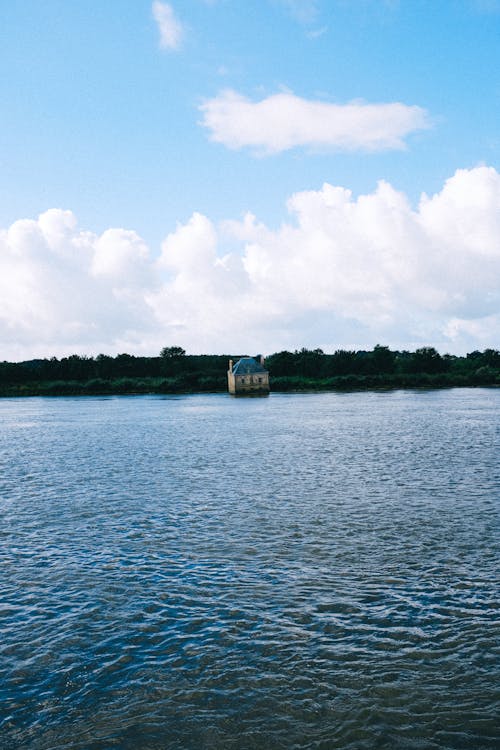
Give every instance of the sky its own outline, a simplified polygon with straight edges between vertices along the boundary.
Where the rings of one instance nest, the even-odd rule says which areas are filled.
[[[399,350],[434,345],[439,351],[459,354],[500,345],[500,0],[133,0],[3,0],[0,7],[0,361],[97,353],[155,355],[165,346],[182,346],[190,353],[266,353],[303,348],[368,349],[378,343]]]

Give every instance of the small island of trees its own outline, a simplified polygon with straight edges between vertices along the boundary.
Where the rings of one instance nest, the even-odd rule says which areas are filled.
[[[500,386],[500,351],[493,349],[472,352],[464,356],[441,354],[433,347],[422,347],[413,352],[391,350],[388,346],[377,345],[371,350],[338,350],[328,355],[320,349],[305,349],[278,352],[266,357],[266,367],[269,371],[273,391],[299,391],[422,388],[468,386]],[[162,349],[159,356],[145,357],[123,353],[113,357],[103,354],[92,357],[75,354],[64,358],[36,359],[14,363],[0,361],[0,396],[67,395],[222,392],[227,390],[226,373],[229,359],[237,360],[241,355],[188,355],[181,346],[167,346]]]

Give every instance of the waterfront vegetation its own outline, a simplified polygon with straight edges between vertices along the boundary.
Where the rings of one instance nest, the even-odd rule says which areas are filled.
[[[423,347],[413,352],[392,350],[388,347],[377,345],[370,351],[337,350],[334,354],[325,354],[321,349],[278,352],[267,357],[266,366],[270,373],[273,391],[362,390],[366,389],[471,386],[500,386],[500,351],[492,349],[471,352],[465,356],[442,355],[433,347]],[[123,353],[114,357],[103,354],[93,357],[74,354],[63,358],[37,359],[16,363],[0,362],[0,396],[112,394],[222,392],[227,389],[226,373],[229,358],[236,360],[241,355],[188,355],[180,346],[165,347],[157,357],[143,357]]]

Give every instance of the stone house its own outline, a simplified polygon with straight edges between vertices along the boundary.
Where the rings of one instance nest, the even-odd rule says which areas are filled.
[[[260,355],[253,357],[243,357],[233,364],[233,360],[229,360],[228,379],[228,392],[234,395],[245,394],[264,394],[269,393],[269,373],[264,367],[264,358]]]

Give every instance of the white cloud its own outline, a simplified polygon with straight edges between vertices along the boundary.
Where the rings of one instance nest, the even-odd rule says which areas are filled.
[[[323,346],[327,351],[342,346],[366,347],[378,342],[405,349],[429,343],[444,351],[462,351],[498,346],[500,334],[500,174],[491,167],[457,171],[434,196],[423,195],[417,208],[411,206],[406,196],[382,181],[372,193],[355,197],[347,188],[326,184],[319,190],[298,192],[287,201],[291,219],[274,231],[249,214],[241,220],[229,220],[217,226],[207,217],[197,213],[165,238],[159,257],[153,257],[143,240],[134,231],[112,228],[99,235],[80,229],[72,212],[52,209],[35,220],[19,220],[0,234],[0,360],[67,354],[108,352],[157,353],[166,344],[183,345],[189,352],[269,351],[304,346]]]
[[[300,98],[290,93],[279,93],[255,102],[232,90],[224,90],[215,97],[204,102],[200,107],[203,117],[202,123],[211,133],[211,139],[233,149],[250,147],[260,153],[271,154],[302,146],[319,149],[376,151],[405,148],[404,138],[412,132],[430,127],[429,118],[425,110],[417,106],[409,106],[398,102],[375,104],[360,102],[337,104]]]
[[[165,49],[172,50],[178,50],[181,46],[184,35],[184,30],[183,26],[176,16],[171,5],[167,3],[156,0],[152,3],[152,12],[160,33],[160,46]]]
[[[70,212],[53,209],[41,215],[37,221],[19,220],[0,234],[0,359],[67,353],[71,351],[101,351],[115,346],[123,337],[131,343],[145,335],[151,326],[151,311],[145,300],[146,291],[154,290],[157,280],[149,251],[136,233],[118,229],[109,229],[100,236],[78,229],[75,216]]]
[[[318,15],[318,4],[317,0],[281,0],[281,2],[288,10],[293,18],[300,23],[305,24],[313,23],[316,19]]]
[[[324,35],[328,31],[328,27],[327,26],[323,26],[321,27],[313,30],[307,31],[306,36],[310,39],[317,39]]]

